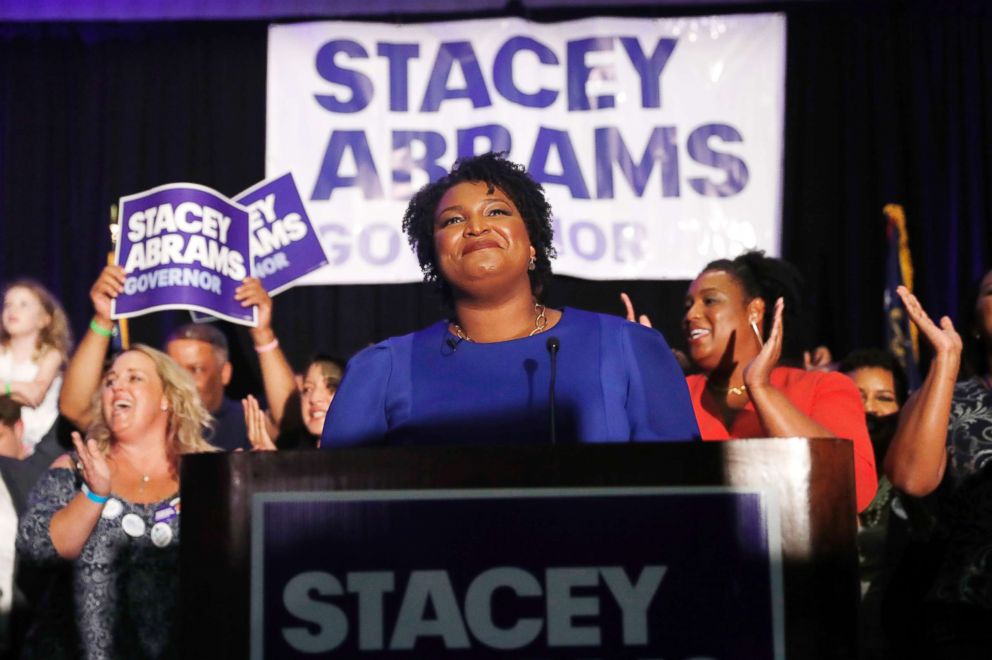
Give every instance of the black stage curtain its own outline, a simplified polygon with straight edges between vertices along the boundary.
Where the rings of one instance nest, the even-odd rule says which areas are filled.
[[[989,216],[992,200],[992,5],[984,2],[946,0],[942,2],[862,3],[845,7],[807,8],[789,13],[783,253],[804,271],[808,294],[807,319],[814,341],[832,346],[836,355],[857,347],[884,343],[881,307],[884,276],[885,235],[881,209],[889,201],[905,205],[919,297],[934,319],[946,313],[957,321],[975,299],[974,284],[992,264]]]
[[[992,262],[987,217],[991,112],[988,107],[992,15],[982,2],[789,5],[783,253],[807,276],[806,328],[786,330],[803,333],[807,344],[826,343],[839,355],[856,346],[880,344],[883,240],[882,204],[893,201],[906,205],[921,297],[934,314],[961,312],[958,294]],[[120,196],[167,182],[192,180],[231,195],[264,178],[266,25],[258,22],[173,23],[0,25],[0,280],[29,275],[50,286],[64,303],[77,335],[84,332],[91,314],[88,291],[111,248],[106,226],[110,207]],[[421,327],[443,315],[435,298],[422,284],[370,286],[300,287],[277,296],[275,326],[292,363],[299,368],[316,350],[346,356],[369,343]],[[622,314],[618,293],[627,290],[675,346],[681,345],[680,319],[686,282],[593,282],[557,277],[548,290],[548,302]],[[236,376],[231,395],[260,390],[255,357],[244,329],[224,326],[232,342]],[[132,320],[133,339],[157,345],[184,314],[170,313]]]

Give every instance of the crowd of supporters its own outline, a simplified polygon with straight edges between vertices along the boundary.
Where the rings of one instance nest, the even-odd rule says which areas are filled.
[[[645,409],[629,414],[629,440],[661,440],[686,428],[684,440],[724,441],[750,437],[839,437],[852,441],[862,574],[863,647],[868,658],[985,658],[992,645],[992,522],[984,499],[992,496],[986,461],[992,454],[992,271],[981,280],[967,319],[932,321],[911,291],[898,290],[908,314],[934,355],[921,387],[909,393],[901,366],[889,352],[867,346],[834,363],[823,346],[803,360],[791,334],[802,308],[802,280],[793,265],[753,252],[708,264],[689,286],[681,315],[689,355],[674,355],[624,294],[628,323],[540,305],[541,278],[549,272],[550,231],[527,213],[550,219],[540,190],[514,165],[492,157],[471,161],[414,197],[405,225],[429,279],[440,286],[451,319],[412,338],[444,336],[441,351],[533,337],[554,326],[562,333],[579,321],[599,332],[624,334],[615,355],[666,369],[677,362],[687,373],[675,376],[688,425],[665,413],[651,408],[651,381],[643,382]],[[56,299],[39,283],[19,279],[4,288],[0,348],[0,638],[6,652],[24,657],[174,657],[180,463],[188,453],[215,451],[298,451],[385,440],[425,428],[414,418],[395,424],[383,412],[385,398],[409,395],[369,381],[388,374],[404,343],[393,339],[361,353],[353,370],[330,356],[318,355],[294,373],[272,328],[273,302],[258,279],[247,278],[235,295],[244,306],[258,306],[258,324],[251,331],[265,390],[235,402],[224,394],[233,373],[226,336],[214,324],[188,324],[173,330],[161,351],[140,344],[111,356],[111,302],[123,289],[125,272],[112,264],[103,270],[91,289],[94,316],[74,352],[64,312]],[[470,304],[515,286],[524,304],[497,309],[523,318],[503,339]],[[510,250],[527,237],[515,256],[486,269],[509,273],[498,289],[478,287],[466,256],[494,247]],[[55,437],[60,418],[74,427],[72,446],[61,447]],[[576,433],[595,443],[601,430],[575,422]],[[502,366],[481,352],[489,374]]]

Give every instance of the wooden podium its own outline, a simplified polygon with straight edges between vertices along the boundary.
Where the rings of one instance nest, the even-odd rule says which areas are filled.
[[[793,438],[697,443],[633,443],[574,446],[373,448],[327,451],[299,451],[197,455],[185,458],[182,465],[181,576],[181,658],[249,658],[252,632],[252,506],[255,493],[460,490],[471,489],[604,489],[661,487],[689,492],[710,487],[760,491],[776,502],[777,519],[770,526],[780,537],[780,599],[784,634],[775,656],[792,660],[856,658],[858,592],[854,484],[851,443],[845,440]],[[327,654],[318,657],[350,657]],[[435,652],[421,657],[440,657]]]

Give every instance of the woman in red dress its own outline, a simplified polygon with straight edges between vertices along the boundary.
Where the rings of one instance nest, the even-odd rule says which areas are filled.
[[[748,252],[732,260],[719,260],[708,264],[690,286],[686,296],[683,326],[687,337],[690,357],[702,373],[686,377],[702,439],[707,440],[768,437],[838,437],[853,440],[857,507],[860,512],[872,501],[877,485],[875,465],[860,394],[852,381],[840,373],[809,371],[779,365],[783,342],[783,312],[788,304],[799,308],[800,277],[795,268],[783,261],[764,256],[761,252]]]

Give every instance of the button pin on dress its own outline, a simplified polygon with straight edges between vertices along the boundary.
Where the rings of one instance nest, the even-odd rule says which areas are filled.
[[[137,538],[144,534],[146,526],[144,520],[134,513],[129,513],[122,518],[121,525],[123,529],[129,536]]]
[[[171,528],[167,522],[159,522],[152,526],[150,534],[151,539],[154,545],[160,548],[168,546],[173,537],[173,533]]]
[[[110,498],[105,504],[100,516],[105,519],[114,519],[121,515],[123,511],[123,504],[117,498]]]

